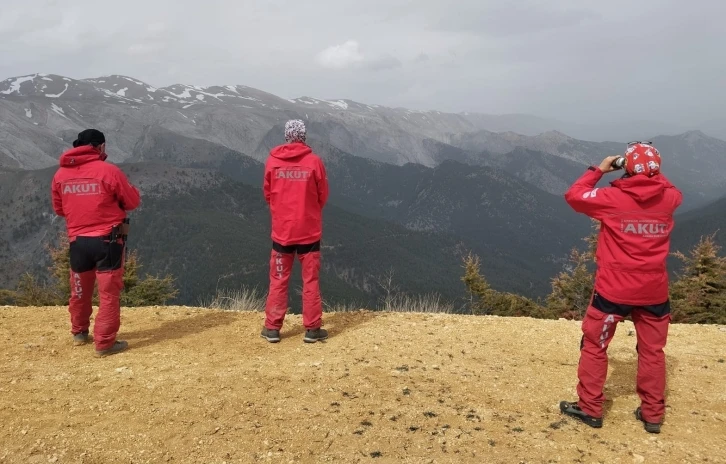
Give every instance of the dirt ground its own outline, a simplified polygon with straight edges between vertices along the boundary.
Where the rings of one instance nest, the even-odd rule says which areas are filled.
[[[130,351],[102,359],[92,357],[93,346],[73,347],[65,308],[0,308],[0,463],[337,463],[509,463],[572,462],[639,463],[726,462],[726,328],[714,326],[672,326],[667,352],[668,366],[668,411],[661,435],[648,435],[634,418],[636,360],[631,322],[621,324],[610,349],[610,373],[606,391],[609,400],[603,429],[595,430],[559,414],[558,401],[574,399],[580,334],[577,322],[461,316],[358,312],[327,314],[324,321],[332,336],[326,343],[304,344],[300,317],[289,316],[281,344],[269,344],[258,336],[264,315],[183,308],[123,309],[121,338],[130,341]]]

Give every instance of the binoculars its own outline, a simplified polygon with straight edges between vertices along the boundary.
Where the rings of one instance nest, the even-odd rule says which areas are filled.
[[[621,169],[625,166],[626,162],[626,158],[621,156],[617,158],[611,163],[612,167],[616,169]]]

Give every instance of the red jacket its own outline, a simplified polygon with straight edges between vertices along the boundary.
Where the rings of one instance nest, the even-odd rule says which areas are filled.
[[[322,210],[327,201],[329,192],[326,170],[320,158],[305,143],[291,143],[278,146],[272,149],[266,163],[263,188],[265,200],[269,204],[272,218],[272,240],[284,246],[315,243],[322,238]]]
[[[601,225],[596,255],[597,269],[595,279],[595,290],[606,299],[614,303],[637,306],[661,304],[669,300],[669,280],[666,263],[670,248],[670,237],[674,224],[673,214],[682,202],[682,194],[661,174],[651,177],[640,175],[619,179],[611,182],[611,187],[594,188],[604,174],[597,168],[592,167],[572,185],[565,195],[565,199],[574,210],[600,221]]]
[[[69,240],[73,241],[78,236],[104,236],[111,232],[112,227],[121,223],[126,216],[126,212],[137,208],[141,203],[139,191],[128,180],[124,173],[115,165],[105,162],[106,154],[91,146],[81,146],[67,151],[60,157],[60,168],[54,176],[51,188],[53,208],[57,215],[65,218]]]

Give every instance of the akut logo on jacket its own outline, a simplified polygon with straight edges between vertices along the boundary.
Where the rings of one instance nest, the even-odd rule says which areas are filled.
[[[312,172],[310,169],[298,167],[291,168],[279,168],[276,170],[275,177],[277,179],[289,180],[294,181],[306,181],[311,178]]]
[[[621,231],[626,234],[630,234],[639,235],[647,238],[664,237],[668,236],[668,224],[653,220],[633,220],[623,219],[621,222]]]
[[[102,193],[101,186],[97,181],[91,180],[81,180],[77,181],[74,181],[63,184],[62,194],[67,195],[67,194],[78,195],[98,195]]]

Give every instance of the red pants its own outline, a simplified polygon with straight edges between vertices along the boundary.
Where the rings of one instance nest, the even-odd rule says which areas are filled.
[[[635,308],[631,314],[637,334],[638,367],[637,382],[637,392],[641,400],[642,416],[647,422],[660,423],[665,413],[665,399],[666,367],[664,350],[670,321],[670,314],[658,317],[641,308]],[[615,314],[607,314],[591,306],[589,306],[582,324],[583,338],[578,373],[579,382],[577,389],[579,397],[578,405],[586,413],[594,417],[602,417],[602,407],[605,400],[603,388],[606,381],[608,364],[607,348],[615,333],[616,325],[624,320],[622,316]]]
[[[90,326],[90,319],[93,310],[92,303],[95,282],[98,281],[99,307],[94,326],[94,342],[97,350],[106,350],[114,345],[120,325],[120,294],[123,289],[124,257],[124,248],[122,244],[111,244],[98,238],[80,237],[71,244],[70,257],[71,261],[69,310],[72,328],[71,333],[76,334],[88,331]]]
[[[270,283],[266,306],[266,314],[265,327],[269,329],[281,330],[288,307],[288,292],[289,280],[296,252],[302,266],[303,290],[302,300],[303,306],[302,311],[304,328],[309,329],[318,329],[322,324],[322,303],[319,285],[320,261],[319,243],[309,245],[280,246],[274,243],[270,263]]]

